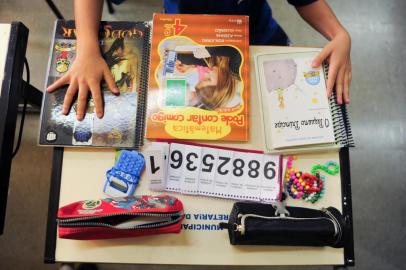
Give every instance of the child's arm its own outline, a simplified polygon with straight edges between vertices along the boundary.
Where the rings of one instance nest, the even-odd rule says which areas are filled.
[[[336,90],[337,98],[337,102],[340,104],[350,102],[349,93],[349,87],[351,80],[351,61],[350,57],[351,41],[349,34],[340,23],[328,5],[324,0],[319,0],[308,5],[296,7],[298,12],[304,20],[330,41],[323,49],[319,55],[313,60],[313,66],[320,66],[323,60],[327,59],[329,62],[329,70],[327,86],[328,95],[330,96],[334,85]]]
[[[48,87],[47,91],[52,92],[64,85],[69,84],[64,101],[62,113],[67,114],[75,96],[78,92],[77,119],[81,121],[84,117],[86,109],[88,93],[90,91],[94,101],[97,117],[103,118],[103,105],[100,86],[100,81],[104,79],[110,90],[115,94],[119,94],[119,91],[115,84],[113,77],[106,63],[102,57],[99,47],[98,34],[103,5],[103,0],[75,0],[74,5],[77,42],[77,53],[75,61],[71,68],[64,76]]]

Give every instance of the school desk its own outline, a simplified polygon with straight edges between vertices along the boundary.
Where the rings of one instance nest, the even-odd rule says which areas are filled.
[[[61,239],[57,237],[56,214],[58,207],[80,200],[105,198],[102,191],[105,180],[105,172],[114,165],[115,151],[111,149],[55,148],[54,152],[49,204],[49,209],[45,257],[45,262],[81,262],[171,265],[263,266],[282,265],[317,265],[350,266],[354,265],[354,253],[352,229],[352,210],[349,153],[348,148],[297,155],[296,166],[309,171],[312,165],[332,160],[340,163],[340,174],[328,177],[325,196],[314,205],[300,200],[287,199],[287,204],[291,206],[299,206],[317,208],[332,206],[342,211],[350,227],[350,240],[344,248],[316,247],[247,246],[230,246],[227,231],[215,229],[224,216],[229,214],[234,201],[209,197],[185,195],[174,193],[170,193],[183,201],[186,217],[181,234],[161,235],[122,239],[85,241]],[[263,130],[259,121],[258,96],[255,78],[251,78],[250,117],[250,138],[248,143],[232,143],[216,142],[215,144],[239,148],[259,150],[263,148]],[[134,194],[157,194],[148,189],[148,180],[144,174]],[[262,47],[251,47],[251,55],[266,49]],[[151,142],[145,141],[146,146]]]

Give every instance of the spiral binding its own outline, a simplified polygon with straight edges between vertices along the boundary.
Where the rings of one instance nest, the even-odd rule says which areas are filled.
[[[147,102],[148,84],[149,76],[150,51],[150,47],[151,39],[150,41],[151,31],[151,22],[145,22],[144,24],[145,28],[144,33],[144,42],[142,56],[140,76],[140,83],[138,99],[137,110],[136,124],[135,137],[135,148],[138,152],[144,143],[145,124],[146,120],[145,118],[146,114]]]
[[[342,147],[354,147],[355,145],[351,129],[351,127],[346,105],[341,105],[337,104],[335,91],[333,91],[332,95],[329,100],[330,108],[331,108],[332,118],[334,130],[335,139],[337,144]],[[328,75],[329,67],[328,63],[324,62],[324,67],[326,76],[326,80],[328,79]]]

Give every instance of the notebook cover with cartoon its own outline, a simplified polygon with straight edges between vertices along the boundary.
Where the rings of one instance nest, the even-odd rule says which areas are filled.
[[[154,14],[153,23],[149,87],[148,96],[147,129],[146,137],[152,139],[191,139],[206,140],[247,141],[249,124],[249,102],[248,98],[250,89],[249,74],[249,49],[248,16],[194,15],[162,14]]]
[[[147,75],[142,71],[149,59],[149,44],[150,24],[142,22],[101,22],[100,33],[100,48],[94,48],[101,51],[120,91],[120,95],[116,96],[110,92],[105,84],[101,83],[104,105],[104,117],[100,120],[95,114],[94,104],[89,92],[89,100],[83,121],[76,120],[76,110],[77,102],[75,101],[67,115],[62,115],[62,107],[65,94],[67,90],[67,86],[50,93],[45,92],[41,115],[41,122],[39,140],[39,145],[66,146],[112,147],[129,148],[138,148],[142,144],[144,115],[141,108],[145,106],[145,94],[147,86]],[[76,56],[76,41],[74,21],[67,21],[57,20],[55,28],[54,37],[51,47],[46,87],[64,75],[71,68]]]
[[[284,149],[298,150],[313,149],[336,146],[352,146],[353,142],[345,106],[339,106],[335,101],[335,95],[328,99],[326,89],[326,83],[328,72],[328,64],[314,69],[311,63],[321,50],[316,48],[303,48],[302,52],[299,48],[287,48],[283,50],[273,50],[271,45],[254,55],[256,82],[260,97],[260,101],[265,138],[266,151],[271,152]]]

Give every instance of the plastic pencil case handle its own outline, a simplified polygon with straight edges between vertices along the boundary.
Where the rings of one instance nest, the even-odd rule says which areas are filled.
[[[228,223],[220,223],[221,227],[228,230],[231,245],[270,245],[293,246],[329,246],[339,248],[344,246],[348,229],[345,219],[337,209],[330,207],[326,209],[318,210],[296,207],[286,207],[290,215],[282,216],[277,215],[276,210],[272,205],[246,202],[238,202],[234,204]]]
[[[108,198],[97,200],[80,201],[61,207],[58,211],[58,234],[60,238],[83,240],[121,238],[150,235],[154,234],[179,233],[181,229],[181,223],[184,217],[182,202],[174,197],[166,195],[159,195],[157,196],[136,196],[117,198]]]

